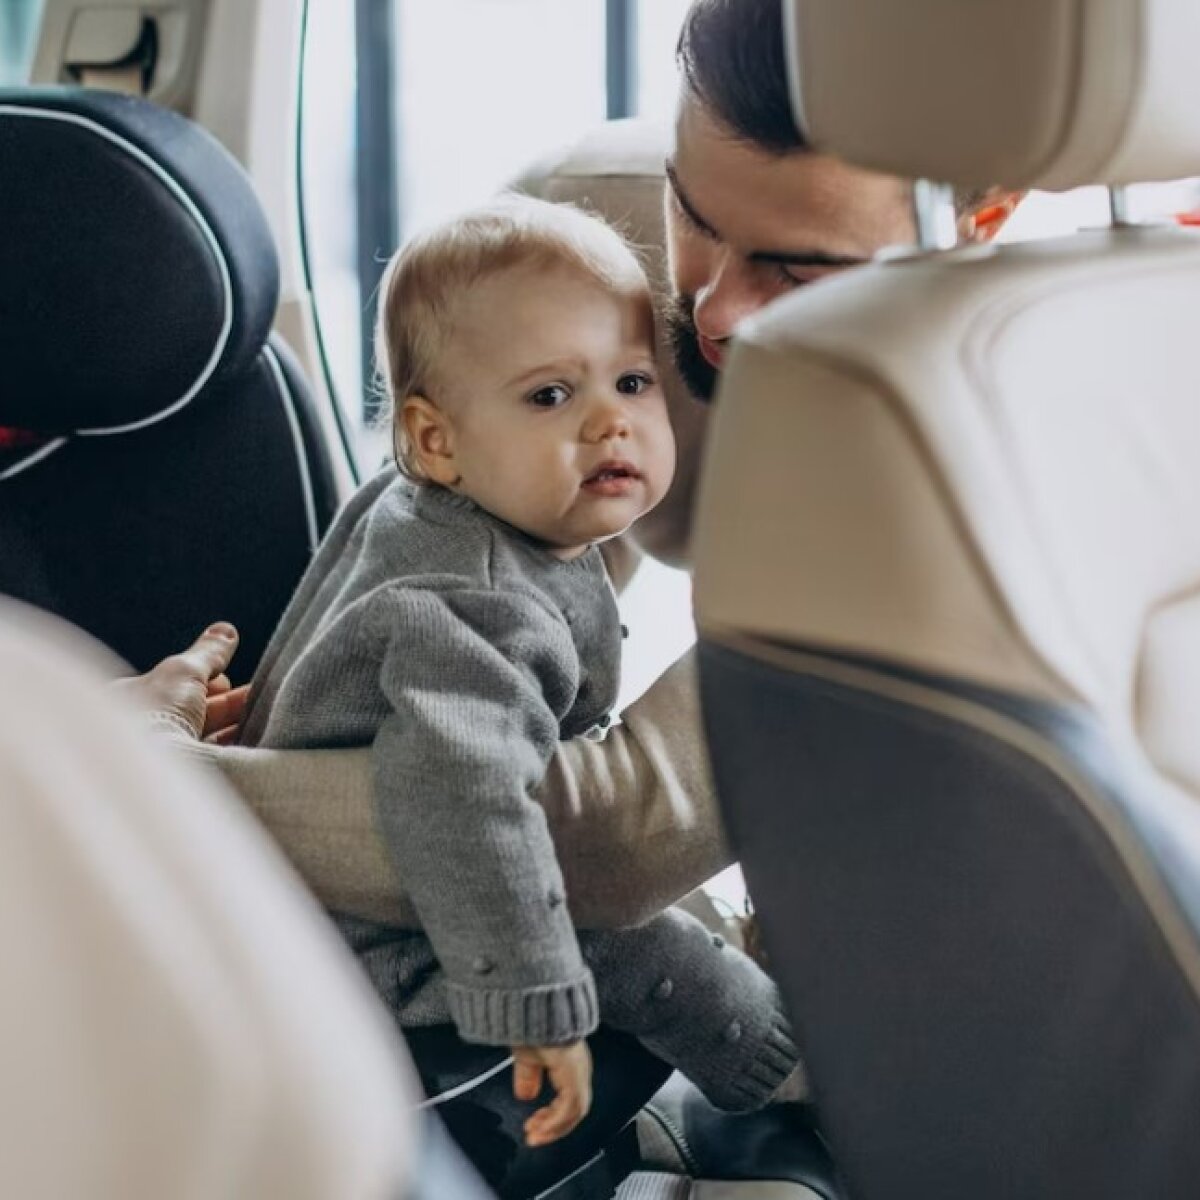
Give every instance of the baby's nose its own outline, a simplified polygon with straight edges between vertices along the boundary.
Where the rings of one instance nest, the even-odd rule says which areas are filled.
[[[593,405],[584,422],[583,435],[586,441],[600,442],[611,439],[628,437],[631,429],[629,414],[626,406],[619,397],[608,398],[606,397]]]

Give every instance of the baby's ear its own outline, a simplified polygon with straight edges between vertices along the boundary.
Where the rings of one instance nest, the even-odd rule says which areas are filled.
[[[454,460],[454,432],[452,423],[447,415],[427,398],[419,394],[412,394],[405,398],[400,407],[398,419],[416,465],[430,481],[449,487],[458,482],[460,475]]]

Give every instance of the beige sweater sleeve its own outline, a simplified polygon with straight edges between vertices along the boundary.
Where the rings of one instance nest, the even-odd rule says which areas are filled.
[[[623,714],[623,720],[602,743],[578,739],[560,745],[538,796],[546,811],[566,885],[573,919],[579,927],[614,927],[642,922],[723,869],[731,860],[722,835],[702,733],[694,653],[688,653]],[[397,924],[414,923],[395,868],[375,827],[369,750],[286,752],[235,747],[220,749],[191,743],[190,751],[216,763],[264,824],[322,902],[332,909]]]

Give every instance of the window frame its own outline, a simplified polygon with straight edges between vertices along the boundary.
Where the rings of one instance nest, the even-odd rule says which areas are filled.
[[[360,354],[363,381],[361,418],[365,427],[377,417],[381,401],[371,384],[373,376],[373,340],[378,288],[387,256],[405,234],[398,175],[400,146],[395,101],[399,85],[395,37],[395,0],[355,0],[355,34],[357,65],[356,120],[358,147],[356,162],[357,260],[361,306]],[[606,111],[608,119],[628,118],[637,112],[638,56],[638,0],[605,0],[605,57]]]

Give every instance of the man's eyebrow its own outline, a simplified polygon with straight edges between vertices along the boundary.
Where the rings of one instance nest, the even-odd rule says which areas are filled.
[[[767,252],[753,252],[746,257],[751,262],[797,267],[806,267],[838,269],[863,265],[871,260],[862,257],[836,255],[820,251],[780,252]]]
[[[822,251],[807,250],[803,251],[755,251],[746,256],[749,262],[805,268],[836,269],[862,265],[870,260],[861,257],[837,255]],[[690,221],[706,236],[718,241],[724,240],[717,230],[700,215],[682,188],[672,161],[666,160],[665,173],[670,187],[676,200]]]
[[[665,174],[673,194],[681,208],[693,224],[708,237],[718,241],[723,240],[715,228],[700,215],[687,197],[680,184],[673,163],[668,159],[665,164]]]

